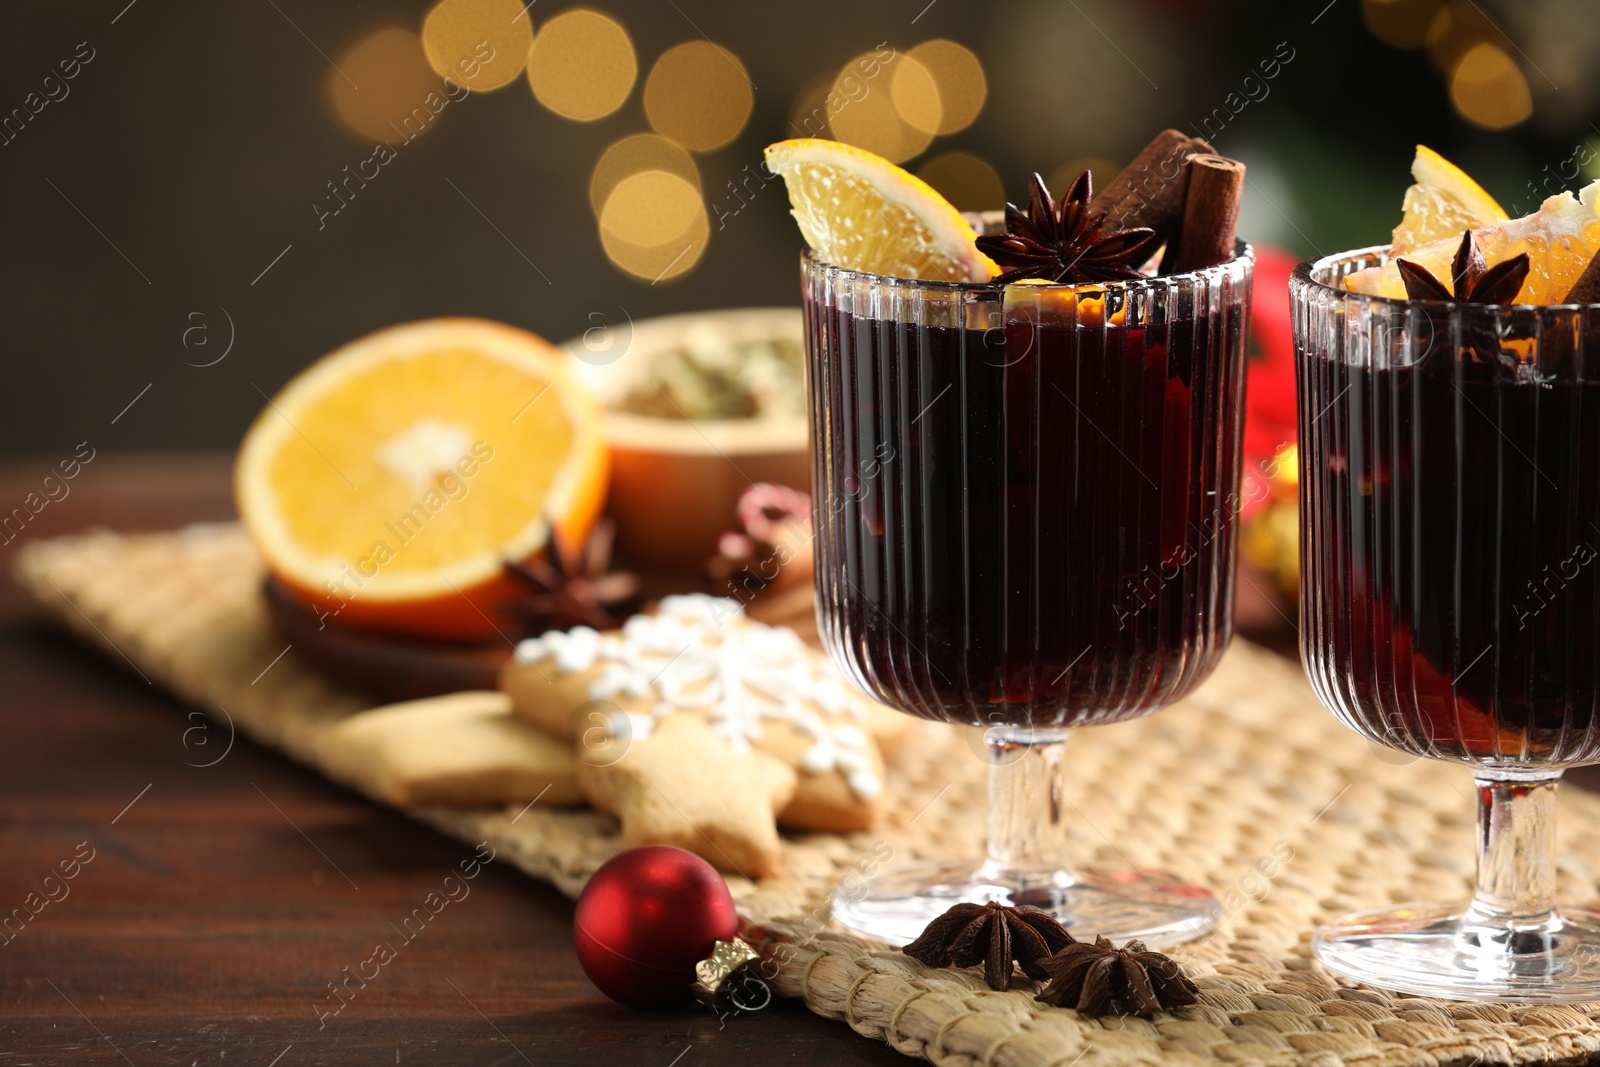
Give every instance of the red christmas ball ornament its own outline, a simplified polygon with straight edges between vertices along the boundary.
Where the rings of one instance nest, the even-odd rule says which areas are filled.
[[[722,877],[706,861],[686,851],[668,846],[644,846],[620,853],[597,869],[578,899],[574,918],[575,950],[585,974],[608,997],[632,1008],[651,1009],[672,1007],[691,999],[697,964],[711,954],[717,941],[733,941],[739,925],[733,901]]]

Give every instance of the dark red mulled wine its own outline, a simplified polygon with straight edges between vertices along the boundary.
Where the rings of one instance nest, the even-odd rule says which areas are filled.
[[[1319,345],[1300,344],[1302,533],[1302,644],[1319,696],[1353,726],[1386,745],[1419,755],[1521,766],[1579,764],[1600,760],[1600,584],[1595,563],[1600,543],[1600,370],[1586,370],[1582,348],[1554,334],[1535,344],[1537,310],[1521,309],[1528,332],[1490,322],[1497,309],[1478,309],[1483,328],[1451,324],[1442,304],[1435,318],[1412,316],[1426,354],[1411,363],[1375,367]]]
[[[1231,600],[1240,471],[1246,287],[1210,280],[1160,278],[1097,289],[938,289],[834,270],[808,261],[806,295],[819,611],[827,642],[861,686],[889,705],[926,718],[984,725],[1076,726],[1144,715],[1185,695],[1210,673],[1231,635]]]

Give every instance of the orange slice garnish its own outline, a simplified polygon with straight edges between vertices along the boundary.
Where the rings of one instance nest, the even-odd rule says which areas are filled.
[[[821,261],[839,267],[895,277],[945,281],[986,281],[998,272],[993,263],[975,247],[976,232],[953,206],[928,184],[885,159],[865,150],[830,140],[809,138],[780,141],[764,149],[768,170],[785,178],[794,216],[809,246]]]
[[[1411,170],[1415,183],[1407,189],[1403,203],[1404,218],[1392,233],[1392,250],[1397,254],[1437,241],[1453,238],[1458,241],[1463,231],[1490,226],[1506,218],[1506,213],[1494,199],[1463,171],[1426,146],[1418,145]]]
[[[1546,199],[1538,211],[1518,219],[1500,222],[1472,231],[1487,263],[1491,266],[1524,252],[1529,255],[1530,272],[1514,303],[1544,304],[1561,302],[1600,247],[1600,180],[1584,188],[1577,198],[1568,191]],[[1404,299],[1407,295],[1397,266],[1392,262],[1381,268],[1371,268],[1351,274],[1343,282],[1351,292]],[[1448,283],[1453,259],[1462,236],[1458,234],[1406,251],[1404,258],[1422,266]]]

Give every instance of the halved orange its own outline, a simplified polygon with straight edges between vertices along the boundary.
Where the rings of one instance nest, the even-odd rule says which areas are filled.
[[[294,596],[333,623],[446,640],[478,640],[506,631],[501,609],[518,588],[503,565],[532,558],[546,549],[552,527],[568,545],[586,538],[603,504],[608,462],[597,403],[570,378],[561,352],[534,334],[490,321],[460,318],[422,321],[381,330],[338,349],[301,372],[270,401],[243,439],[236,466],[235,490],[239,513],[272,573]]]

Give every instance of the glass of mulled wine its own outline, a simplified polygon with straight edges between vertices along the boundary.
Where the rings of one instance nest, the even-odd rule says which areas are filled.
[[[1388,261],[1380,248],[1301,264],[1291,282],[1299,391],[1303,656],[1316,694],[1344,723],[1375,742],[1409,754],[1466,764],[1476,777],[1479,852],[1474,896],[1464,907],[1413,903],[1343,918],[1318,931],[1314,953],[1331,969],[1369,984],[1421,995],[1489,1001],[1576,1002],[1600,1000],[1600,913],[1555,904],[1554,797],[1563,768],[1600,761],[1600,435],[1600,305],[1508,306],[1391,299],[1356,295],[1339,288],[1343,276]]]
[[[987,857],[902,864],[833,899],[834,918],[858,933],[903,945],[957,901],[1029,904],[1053,911],[1074,931],[1171,945],[1209,930],[1219,914],[1213,895],[1155,871],[1070,872],[1062,864],[1064,740],[1072,727],[1117,722],[1149,714],[1191,692],[1214,668],[1230,637],[1252,252],[1240,241],[1232,261],[1186,274],[1084,285],[940,283],[848,271],[803,255],[818,608],[823,643],[853,683],[883,704],[926,719],[985,728],[979,749],[990,766]]]

